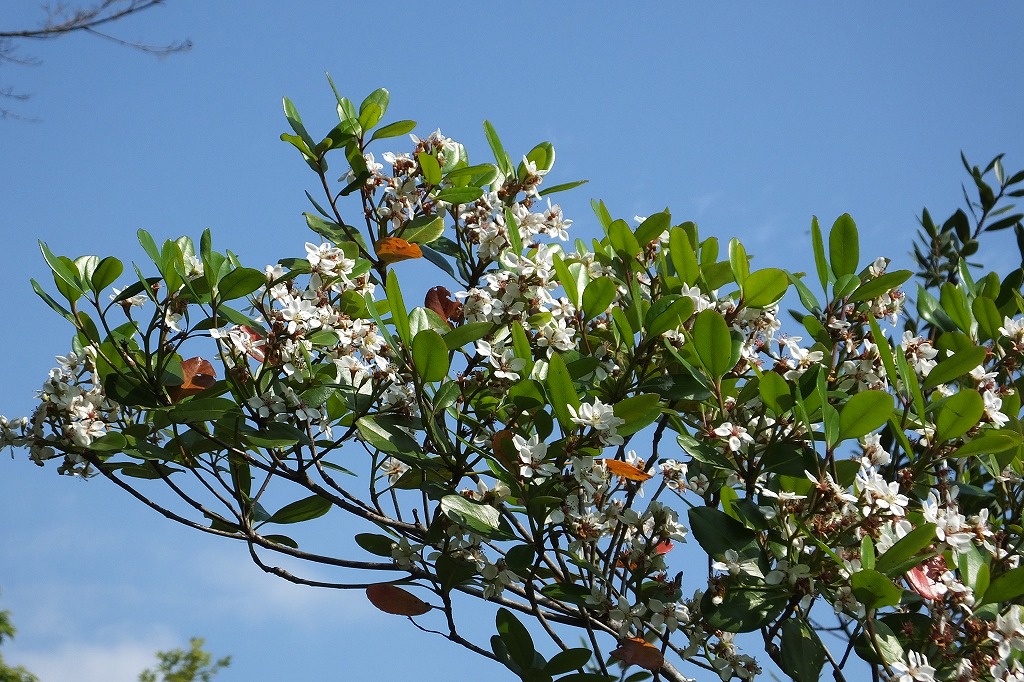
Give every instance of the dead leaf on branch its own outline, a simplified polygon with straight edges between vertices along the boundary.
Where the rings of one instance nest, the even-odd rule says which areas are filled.
[[[367,597],[376,608],[386,613],[405,616],[415,616],[422,615],[430,611],[432,607],[408,591],[388,583],[371,584],[365,590]]]

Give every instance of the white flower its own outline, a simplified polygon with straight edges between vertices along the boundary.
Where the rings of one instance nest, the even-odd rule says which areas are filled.
[[[730,422],[724,422],[714,430],[714,433],[720,437],[728,439],[729,449],[734,452],[739,452],[745,443],[753,443],[754,441],[745,428],[735,425]]]
[[[934,682],[935,668],[929,665],[927,658],[922,654],[912,651],[907,651],[907,662],[899,661],[893,662],[890,666],[895,674],[892,682]]]

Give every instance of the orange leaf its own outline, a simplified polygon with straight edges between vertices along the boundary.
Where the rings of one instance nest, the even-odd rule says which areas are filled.
[[[184,380],[180,386],[168,386],[167,391],[173,402],[178,402],[184,398],[199,393],[213,385],[216,381],[216,371],[210,362],[200,357],[195,357],[181,362],[182,373]]]
[[[622,478],[633,481],[645,481],[653,477],[652,475],[627,462],[614,459],[603,459],[604,463],[611,473]]]
[[[422,258],[422,252],[419,246],[398,237],[384,237],[375,244],[375,249],[379,260],[388,264],[404,260],[418,258]]]
[[[449,290],[442,286],[435,286],[428,291],[425,297],[425,307],[433,311],[446,320],[454,324],[458,323],[462,320],[463,314],[463,306],[455,300],[451,298],[451,294]]]
[[[403,589],[387,583],[369,585],[365,590],[367,597],[375,607],[386,613],[397,615],[410,616],[422,615],[430,611],[432,607],[411,593]]]
[[[620,646],[611,652],[611,656],[631,665],[635,665],[651,671],[659,670],[664,663],[664,657],[660,650],[640,637],[636,637],[621,641]]]
[[[663,555],[669,553],[673,549],[674,545],[670,540],[665,540],[660,542],[655,546],[655,550],[657,554]]]

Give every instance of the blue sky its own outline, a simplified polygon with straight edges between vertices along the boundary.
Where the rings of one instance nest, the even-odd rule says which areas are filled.
[[[215,241],[254,267],[299,254],[310,235],[300,218],[316,179],[277,135],[286,130],[279,99],[292,97],[312,131],[328,131],[336,122],[325,70],[353,100],[383,85],[393,93],[387,120],[410,118],[464,142],[476,162],[490,161],[480,124],[489,118],[513,155],[547,139],[559,152],[552,183],[588,178],[591,184],[558,198],[578,237],[595,235],[589,199],[603,198],[615,216],[646,215],[669,206],[678,219],[695,219],[704,234],[742,238],[758,267],[810,268],[807,231],[813,214],[827,224],[844,211],[855,216],[864,238],[863,256],[887,255],[904,264],[922,205],[942,219],[959,205],[960,150],[979,165],[1003,151],[1009,169],[1024,167],[1023,96],[1014,48],[1024,22],[1024,5],[988,3],[706,3],[520,3],[500,9],[467,3],[373,3],[168,0],[168,5],[112,27],[119,37],[159,43],[191,37],[192,52],[160,61],[87,36],[22,46],[41,66],[0,69],[0,83],[33,93],[32,100],[10,105],[37,122],[0,121],[0,226],[6,258],[0,277],[10,308],[0,332],[0,370],[7,379],[0,414],[25,414],[55,355],[68,351],[69,331],[33,294],[27,280],[49,277],[35,241],[45,239],[57,253],[110,255],[143,262],[133,234],[141,226],[161,239],[213,229]],[[12,610],[20,633],[5,655],[36,670],[46,682],[129,682],[148,663],[153,649],[182,645],[193,634],[205,635],[212,650],[236,656],[222,680],[349,679],[469,679],[479,674],[507,680],[504,670],[375,611],[358,595],[300,589],[264,575],[247,561],[244,548],[175,527],[102,481],[71,481],[4,453],[0,468],[0,606]],[[7,0],[0,27],[31,25],[39,13],[37,0]],[[1013,242],[1000,233],[981,252],[993,266],[1012,265]],[[326,540],[346,538],[344,518],[329,514],[317,528]]]

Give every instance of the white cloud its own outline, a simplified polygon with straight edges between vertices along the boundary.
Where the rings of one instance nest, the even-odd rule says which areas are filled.
[[[13,644],[9,649],[9,662],[22,665],[35,674],[44,682],[74,681],[79,682],[137,682],[139,673],[155,664],[155,651],[185,646],[167,633],[159,633],[130,639],[125,638],[109,643],[64,642],[51,649],[21,649]]]

